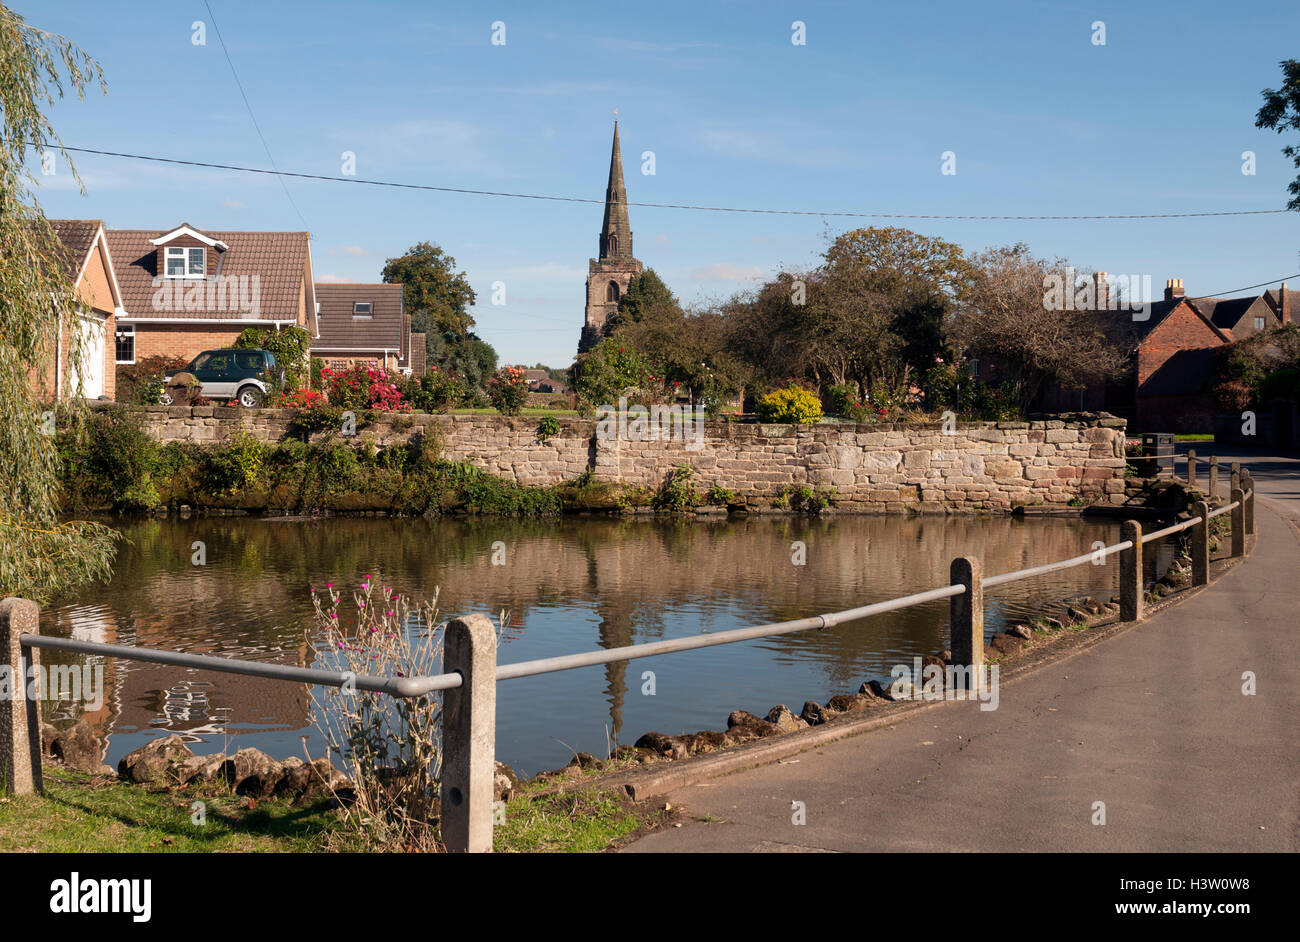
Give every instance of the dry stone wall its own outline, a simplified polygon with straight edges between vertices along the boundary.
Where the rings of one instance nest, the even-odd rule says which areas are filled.
[[[598,435],[596,420],[562,418],[558,435],[539,441],[537,419],[486,415],[386,415],[357,428],[357,440],[384,446],[419,435],[436,436],[444,458],[471,462],[488,472],[527,485],[545,485],[571,479],[590,469],[594,479],[655,489],[680,465],[693,467],[698,490],[719,486],[746,497],[771,498],[792,487],[834,492],[836,509],[869,512],[1007,511],[1018,505],[1065,505],[1080,499],[1124,503],[1125,421],[1108,415],[1085,413],[1032,422],[962,423],[948,434],[938,425],[880,426],[821,424],[812,427],[707,422],[702,440],[675,439],[636,441]],[[143,408],[144,429],[159,442],[218,443],[242,431],[268,443],[291,435],[292,411],[204,407]]]

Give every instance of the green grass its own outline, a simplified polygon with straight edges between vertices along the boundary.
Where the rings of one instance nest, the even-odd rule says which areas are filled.
[[[1214,433],[1187,433],[1185,434],[1175,434],[1174,440],[1178,442],[1195,442],[1208,441],[1213,442],[1215,438]]]
[[[350,830],[328,801],[299,805],[276,799],[251,801],[220,786],[164,791],[64,769],[46,769],[44,796],[0,796],[0,852],[84,853],[223,852],[268,853],[357,852],[367,849],[360,837]],[[581,785],[557,793],[554,779],[523,783],[506,805],[504,822],[495,827],[495,849],[500,852],[596,852],[667,814],[635,803],[621,794]],[[205,803],[206,824],[194,824],[192,806],[196,800]],[[595,777],[597,771],[583,771],[578,778]]]
[[[253,801],[217,787],[158,793],[147,788],[65,770],[46,769],[44,796],[0,796],[0,852],[132,853],[137,852],[279,852],[348,851],[360,849],[328,802],[297,806],[275,799]],[[193,824],[191,806],[198,799],[206,804],[206,824]]]
[[[526,783],[519,788],[506,804],[503,821],[498,822],[494,832],[494,847],[497,852],[515,853],[558,852],[585,853],[603,851],[613,842],[657,821],[665,812],[648,810],[616,792],[580,787],[565,791],[537,794],[547,787],[547,783]]]

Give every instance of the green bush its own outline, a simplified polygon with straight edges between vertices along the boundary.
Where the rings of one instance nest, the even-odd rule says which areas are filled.
[[[625,341],[605,337],[587,353],[580,356],[569,374],[577,396],[579,411],[588,414],[603,405],[617,407],[619,398],[626,395],[633,400],[650,382],[650,371],[637,350]]]
[[[246,432],[239,432],[207,454],[207,482],[211,491],[218,494],[226,494],[241,491],[255,487],[261,480],[267,455],[267,446]]]
[[[553,416],[545,416],[539,421],[537,432],[537,437],[540,441],[544,441],[559,434],[561,430],[560,422]]]
[[[494,408],[503,415],[518,415],[527,401],[529,390],[524,370],[513,367],[503,367],[496,372],[488,382],[486,388],[487,394]]]
[[[686,465],[676,467],[668,476],[654,498],[653,505],[656,509],[671,510],[686,510],[695,506],[699,501],[694,485],[694,469]]]
[[[63,463],[64,509],[111,509],[128,512],[153,509],[161,500],[156,484],[159,450],[157,443],[144,432],[140,414],[116,410],[90,412],[82,421],[73,423],[59,436],[59,447]]]
[[[456,372],[433,367],[424,375],[417,380],[409,380],[405,394],[415,408],[420,411],[432,413],[449,413],[466,401],[468,394],[465,382]]]
[[[804,424],[813,425],[822,417],[822,409],[820,401],[817,396],[808,390],[795,384],[768,394],[758,401],[757,410],[760,421],[770,423]]]
[[[303,327],[291,326],[278,329],[268,328],[249,328],[243,331],[235,343],[235,347],[249,349],[264,349],[273,354],[279,370],[275,376],[267,377],[269,392],[273,396],[284,390],[294,390],[305,388],[309,378],[314,376],[314,366],[310,361],[309,353],[312,337]]]

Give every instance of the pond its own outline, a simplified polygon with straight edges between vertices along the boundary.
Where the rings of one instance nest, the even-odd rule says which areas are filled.
[[[310,588],[356,586],[365,575],[416,600],[439,594],[441,616],[509,610],[509,625],[497,657],[504,663],[743,627],[854,607],[944,585],[953,556],[980,555],[988,575],[1087,553],[1095,540],[1118,541],[1118,523],[1094,519],[951,516],[842,518],[671,519],[571,517],[538,520],[333,518],[303,522],[231,517],[148,520],[119,523],[126,538],[110,584],[91,586],[42,610],[42,633],[310,667],[317,651]],[[942,600],[833,628],[503,682],[498,691],[497,757],[525,774],[564,765],[577,750],[604,756],[610,744],[629,744],[651,729],[667,734],[725,728],[727,713],[740,708],[762,715],[779,702],[798,712],[804,702],[855,691],[864,680],[887,676],[891,666],[948,646],[947,601]],[[44,662],[103,665],[106,692],[100,704],[46,703],[46,717],[58,723],[83,714],[108,741],[109,764],[154,736],[179,732],[199,754],[255,746],[278,758],[303,755],[303,735],[313,758],[325,754],[305,685],[45,651]],[[1087,565],[988,590],[985,628],[990,634],[1020,620],[1063,612],[1062,600],[1084,593],[1108,599],[1115,591],[1115,563]],[[504,544],[505,565],[492,565],[493,543]],[[204,543],[204,565],[194,565],[195,541]],[[644,671],[654,672],[654,694],[645,695]],[[805,545],[806,562],[796,566],[797,541]]]

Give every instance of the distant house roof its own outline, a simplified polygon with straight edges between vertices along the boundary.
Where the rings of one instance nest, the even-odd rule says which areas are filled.
[[[405,360],[408,353],[406,346],[409,340],[408,322],[403,313],[403,286],[399,284],[353,283],[317,283],[316,294],[320,307],[318,336],[312,343],[312,350],[328,353],[381,353],[389,350]],[[357,304],[369,304],[369,317],[357,313]]]
[[[1213,369],[1215,350],[1211,348],[1179,350],[1167,359],[1142,385],[1137,391],[1139,396],[1169,396],[1192,395],[1206,391]]]
[[[113,257],[128,319],[296,321],[305,287],[308,327],[312,326],[314,303],[308,232],[201,231],[187,224],[167,230],[106,229],[109,248]],[[218,253],[215,275],[257,278],[258,310],[241,312],[234,304],[216,310],[170,305],[156,310],[154,278],[160,275],[158,257],[165,243],[182,236],[194,239]]]

